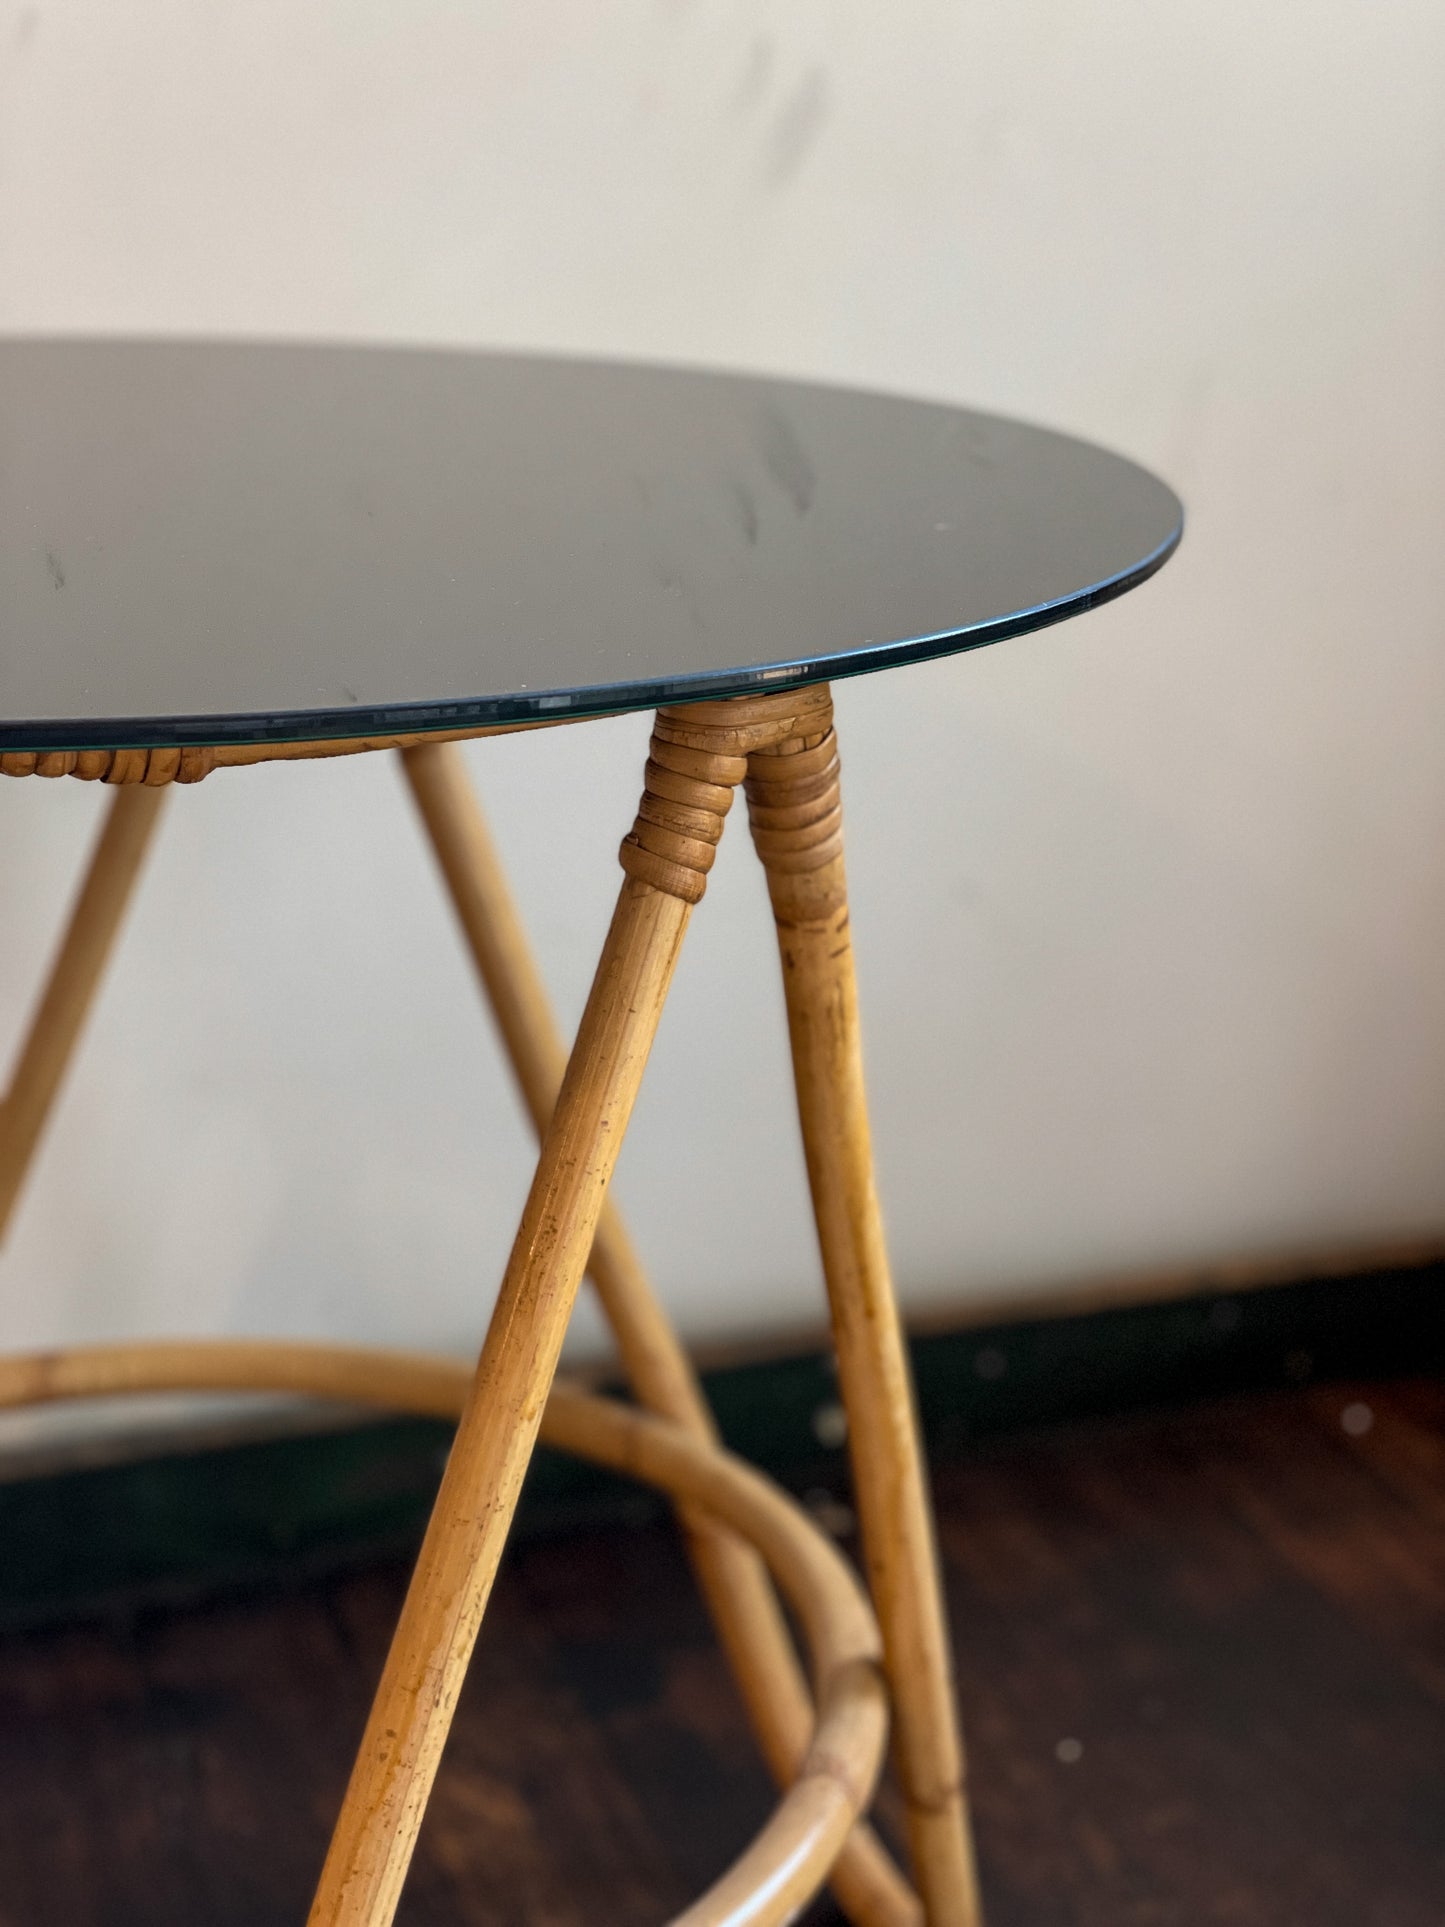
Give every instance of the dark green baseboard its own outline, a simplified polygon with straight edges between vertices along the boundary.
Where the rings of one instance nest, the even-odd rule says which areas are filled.
[[[0,1625],[14,1627],[120,1613],[252,1586],[303,1583],[325,1570],[408,1553],[416,1544],[448,1444],[447,1425],[395,1418],[137,1457],[0,1483]],[[1383,1377],[1445,1369],[1445,1264],[1428,1263],[1254,1290],[922,1334],[912,1344],[920,1407],[932,1455],[957,1456],[990,1437],[1021,1429],[1289,1384]],[[847,1500],[846,1449],[836,1440],[836,1383],[828,1356],[816,1351],[709,1370],[704,1378],[727,1443],[797,1492]],[[652,1518],[661,1503],[637,1488],[544,1449],[529,1476],[516,1531],[535,1534]]]

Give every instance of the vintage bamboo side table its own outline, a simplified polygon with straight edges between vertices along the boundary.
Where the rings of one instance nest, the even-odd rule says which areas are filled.
[[[1169,489],[1130,463],[1064,436],[957,409],[801,384],[564,360],[363,348],[74,341],[0,345],[0,765],[9,775],[74,776],[115,786],[104,826],[0,1114],[0,1227],[10,1212],[73,1049],[169,785],[271,760],[397,748],[542,1143],[539,1164],[474,1376],[443,1360],[320,1346],[207,1342],[91,1348],[0,1363],[0,1404],[163,1387],[280,1387],[459,1415],[458,1431],[312,1907],[313,1924],[390,1922],[524,1474],[538,1433],[661,1484],[679,1498],[693,1560],[782,1799],[764,1833],[685,1919],[694,1926],[788,1920],[827,1877],[853,1922],[962,1927],[979,1919],[948,1650],[908,1374],[873,1185],[844,880],[838,769],[827,680],[971,648],[1077,614],[1145,580],[1177,545],[1182,511]],[[804,1146],[831,1309],[873,1612],[834,1551],[790,1503],[721,1450],[696,1380],[605,1194],[685,930],[740,784],[775,910]],[[658,709],[641,805],[621,848],[621,895],[570,1058],[563,1048],[457,750],[456,740],[640,708]],[[601,1295],[638,1407],[551,1388],[563,1334],[584,1270]],[[909,1886],[864,1821],[890,1710],[916,1886]],[[772,1582],[795,1606],[812,1654],[808,1685]]]

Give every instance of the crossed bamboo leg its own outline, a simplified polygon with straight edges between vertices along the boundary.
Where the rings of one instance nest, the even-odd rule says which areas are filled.
[[[784,742],[750,755],[747,791],[754,842],[766,870],[779,941],[800,1122],[831,1311],[865,1557],[894,1705],[894,1759],[906,1805],[914,1870],[930,1927],[973,1927],[981,1919],[963,1783],[963,1765],[947,1633],[906,1348],[893,1292],[873,1174],[843,857],[839,764],[830,709]]]
[[[541,1136],[553,1112],[567,1055],[507,883],[457,746],[426,743],[400,752],[407,777],[533,1124]],[[806,1751],[814,1725],[811,1698],[771,1582],[755,1550],[686,1507],[681,1515],[696,1573],[770,1770],[780,1785],[789,1785]],[[718,1441],[714,1419],[684,1349],[657,1301],[619,1212],[605,1200],[598,1221],[587,1269],[616,1341],[627,1379],[641,1403],[712,1445]],[[918,1901],[868,1826],[856,1826],[830,1878],[839,1902],[856,1927],[916,1927],[922,1918]]]
[[[840,1378],[854,1438],[855,1476],[870,1572],[884,1629],[897,1714],[896,1756],[928,1921],[965,1927],[979,1919],[948,1649],[905,1350],[886,1262],[871,1168],[843,869],[837,759],[826,693],[798,726],[759,743],[755,716],[777,712],[778,701],[698,705],[661,715],[635,844],[655,860],[641,870],[666,888],[677,860],[693,861],[701,759],[746,751],[753,832],[768,875],[779,930],[802,1126],[839,1352]],[[423,754],[408,770],[485,978],[498,974],[497,924],[477,898],[464,827],[468,816],[455,775]],[[744,1616],[727,1617],[739,1594],[724,1589],[733,1575],[714,1565],[712,1594],[734,1636],[745,1629],[759,1653],[760,1600],[749,1594]],[[646,1301],[652,1327],[666,1331],[624,1242],[622,1295],[634,1313]],[[684,1424],[709,1423],[679,1355],[686,1393],[665,1388]]]

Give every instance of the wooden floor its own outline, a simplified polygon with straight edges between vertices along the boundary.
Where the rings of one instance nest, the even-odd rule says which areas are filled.
[[[1441,1927],[1445,1922],[1445,1384],[1413,1381],[1259,1397],[1005,1440],[935,1472],[991,1927]],[[301,1920],[405,1577],[390,1566],[296,1592],[0,1641],[0,1927],[295,1927]],[[769,1797],[670,1532],[649,1528],[538,1541],[516,1550],[494,1602],[401,1913],[409,1927],[618,1927],[662,1920],[711,1878],[764,1814]]]

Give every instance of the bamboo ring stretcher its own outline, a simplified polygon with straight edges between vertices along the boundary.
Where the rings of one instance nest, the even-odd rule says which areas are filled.
[[[863,1590],[848,1564],[795,1502],[747,1464],[666,1421],[559,1381],[550,1394],[539,1436],[550,1445],[665,1491],[712,1516],[756,1548],[798,1620],[810,1651],[817,1698],[817,1725],[800,1770],[760,1833],[713,1886],[669,1927],[768,1927],[787,1921],[822,1886],[848,1832],[871,1798],[886,1740],[887,1709],[877,1625]],[[127,1344],[7,1357],[0,1361],[0,1409],[66,1400],[175,1391],[287,1392],[454,1420],[462,1409],[472,1375],[468,1366],[445,1358],[380,1350],[244,1340]]]

